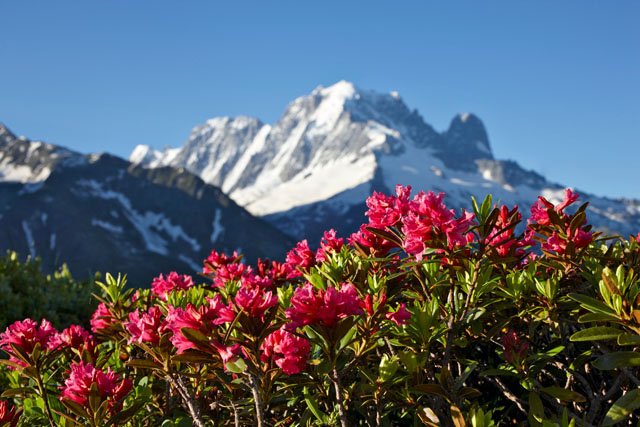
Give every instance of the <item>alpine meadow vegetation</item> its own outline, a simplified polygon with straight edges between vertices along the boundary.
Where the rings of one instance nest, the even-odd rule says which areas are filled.
[[[587,221],[586,204],[578,206],[578,194],[566,189],[564,200],[556,204],[540,196],[525,224],[519,208],[495,205],[490,195],[481,204],[472,199],[470,210],[457,212],[445,206],[444,194],[420,192],[412,196],[410,187],[398,186],[394,195],[375,193],[367,199],[367,223],[345,240],[333,230],[327,231],[315,250],[306,240],[298,243],[282,262],[263,259],[250,266],[237,254],[210,252],[199,278],[165,271],[146,289],[128,289],[125,277],[106,275],[97,298],[99,304],[90,320],[90,331],[76,324],[59,331],[45,318],[29,318],[10,324],[0,338],[2,352],[0,426],[310,426],[472,426],[525,425],[546,427],[640,425],[640,237],[606,237],[593,230]]]

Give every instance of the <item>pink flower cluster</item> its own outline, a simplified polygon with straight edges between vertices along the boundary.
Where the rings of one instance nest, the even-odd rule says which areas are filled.
[[[186,290],[194,285],[192,277],[187,275],[180,275],[176,272],[171,272],[165,277],[161,274],[152,281],[151,288],[152,292],[158,297],[166,302],[168,293],[179,290]]]
[[[489,247],[495,250],[498,255],[502,257],[506,257],[510,254],[514,256],[519,257],[524,255],[524,247],[532,245],[532,241],[526,235],[525,239],[518,239],[515,235],[515,225],[522,219],[522,215],[519,211],[516,205],[510,211],[504,204],[499,209],[497,219],[493,228],[485,240],[485,244]]]
[[[529,226],[534,225],[555,227],[542,245],[542,249],[549,252],[554,252],[558,254],[565,254],[570,246],[576,249],[584,248],[590,244],[593,240],[593,233],[585,226],[586,218],[579,224],[572,224],[574,215],[568,215],[565,211],[566,208],[574,203],[578,200],[579,195],[570,189],[566,189],[563,201],[559,205],[555,206],[545,198],[540,196],[535,204],[531,208],[531,214],[529,222]],[[555,224],[550,215],[550,211],[554,211],[560,219],[562,225]]]
[[[111,312],[105,303],[100,303],[97,308],[94,312],[90,320],[91,328],[93,333],[97,334],[105,332],[116,324],[117,320]]]
[[[149,343],[155,345],[159,343],[161,335],[166,331],[166,325],[163,314],[157,306],[152,306],[145,312],[141,314],[139,310],[132,311],[128,317],[129,321],[124,323],[124,326],[131,336],[129,342]]]
[[[224,304],[219,294],[214,297],[206,299],[207,303],[199,307],[189,304],[184,308],[179,308],[169,307],[169,312],[166,319],[166,328],[172,332],[171,341],[177,350],[179,355],[189,349],[194,349],[198,346],[186,337],[182,331],[184,328],[198,331],[208,337],[213,331],[215,326],[232,322],[236,316],[232,306]]]
[[[7,328],[4,333],[0,334],[0,348],[10,355],[10,360],[22,366],[26,366],[26,364],[14,356],[14,352],[13,345],[22,352],[30,355],[38,344],[42,350],[49,348],[49,341],[58,333],[48,320],[43,319],[40,324],[28,318],[21,321],[16,321]]]
[[[333,327],[339,320],[348,316],[361,314],[362,310],[361,306],[362,302],[355,287],[351,284],[345,283],[342,284],[340,290],[330,287],[326,291],[314,288],[309,282],[303,286],[299,287],[295,290],[291,300],[291,306],[285,312],[286,317],[291,320],[291,324],[296,327],[311,324],[319,324],[328,327]]]
[[[65,383],[61,388],[60,400],[68,400],[76,403],[84,407],[87,406],[93,383],[97,386],[98,393],[102,401],[109,400],[109,408],[112,414],[120,410],[124,399],[132,388],[132,382],[128,379],[123,379],[109,369],[106,372],[98,369],[91,363],[78,362],[71,364],[68,378]]]
[[[81,353],[86,352],[93,357],[95,356],[96,342],[93,336],[85,329],[81,326],[77,325],[72,325],[61,332],[56,334],[51,337],[48,343],[48,348],[51,350],[57,350],[66,348],[73,349]]]
[[[279,368],[280,367],[285,374],[292,375],[299,373],[305,369],[309,353],[311,348],[309,342],[304,338],[296,335],[282,328],[270,334],[261,345],[262,354],[261,355],[261,361],[266,362],[273,360]]]

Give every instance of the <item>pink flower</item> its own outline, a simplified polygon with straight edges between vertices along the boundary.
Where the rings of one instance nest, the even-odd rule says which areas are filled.
[[[406,309],[406,303],[402,302],[398,308],[395,312],[388,312],[385,317],[393,322],[397,325],[403,325],[407,324],[411,317],[411,313]]]
[[[547,225],[552,224],[548,214],[548,209],[553,209],[555,206],[542,196],[538,196],[538,200],[535,204],[531,206],[530,211],[530,216],[529,223],[534,222],[541,225]]]
[[[97,308],[95,312],[94,312],[90,321],[92,332],[96,334],[103,332],[112,327],[117,321],[114,317],[105,303],[100,303]]]
[[[383,257],[392,249],[397,245],[373,233],[367,229],[367,225],[362,225],[358,232],[352,234],[348,240],[351,245],[360,247],[372,257]]]
[[[184,336],[182,329],[184,328],[196,330],[201,330],[205,326],[202,320],[201,314],[193,305],[188,304],[186,309],[170,307],[166,320],[166,326],[173,334],[170,339],[172,343],[176,348],[178,354],[181,354],[187,350],[196,348],[196,345]]]
[[[270,334],[261,345],[262,354],[261,355],[261,361],[266,362],[273,359],[278,367],[280,367],[285,374],[292,375],[299,373],[304,370],[307,364],[308,355],[310,351],[310,344],[306,339],[298,336],[282,328]]]
[[[160,340],[160,336],[165,332],[166,328],[162,313],[158,307],[152,305],[149,310],[141,315],[139,310],[129,313],[129,321],[124,323],[124,327],[130,334],[129,343],[150,343],[156,346]]]
[[[130,380],[121,378],[109,369],[105,372],[96,368],[90,363],[86,363],[80,362],[71,364],[68,378],[65,382],[64,386],[60,387],[61,391],[60,400],[67,400],[72,401],[88,409],[88,402],[92,385],[96,384],[99,396],[102,401],[108,401],[109,410],[112,414],[120,410],[124,399],[132,388],[132,383]]]
[[[208,275],[214,273],[219,268],[230,264],[239,263],[242,257],[238,255],[238,253],[234,251],[231,257],[223,253],[220,253],[214,250],[212,250],[208,258],[204,260],[203,274],[207,274]]]
[[[444,193],[436,194],[432,192],[419,192],[410,203],[410,212],[402,219],[402,231],[406,237],[402,247],[408,254],[415,255],[417,259],[422,259],[423,253],[427,247],[441,248],[445,245],[450,249],[466,245],[468,241],[468,232],[473,223],[474,215],[464,211],[460,217],[456,219],[454,211],[447,209],[443,202]]]
[[[76,349],[80,354],[85,351],[93,356],[95,352],[96,343],[94,337],[85,329],[81,326],[77,325],[71,325],[71,326],[59,333],[52,336],[48,343],[48,348],[51,350],[66,348]]]
[[[15,427],[19,420],[20,416],[20,412],[16,412],[16,408],[13,404],[6,400],[0,400],[0,426],[6,426]]]
[[[527,237],[520,241],[515,237],[515,225],[521,220],[522,216],[515,205],[511,211],[503,204],[499,210],[499,214],[493,229],[486,238],[485,244],[495,250],[499,256],[506,257],[514,247],[515,249],[514,255],[519,256],[524,255],[524,251],[520,248],[532,244]]]
[[[212,345],[216,350],[220,356],[226,368],[226,363],[236,358],[240,352],[241,348],[240,344],[236,344],[232,346],[226,346],[213,340]]]
[[[342,249],[343,243],[343,238],[336,238],[336,231],[332,229],[328,231],[325,231],[320,243],[320,247],[317,252],[315,257],[317,262],[323,262],[327,259],[328,255],[334,253],[338,253]]]
[[[306,239],[305,240],[298,242],[295,248],[289,251],[286,257],[286,263],[290,266],[292,271],[289,278],[299,277],[300,275],[296,268],[308,269],[315,265],[315,254],[311,250]]]
[[[166,302],[169,293],[178,290],[185,290],[195,285],[194,284],[192,277],[188,275],[180,275],[174,271],[169,273],[166,278],[161,274],[152,281],[151,288],[153,293]]]
[[[577,201],[579,197],[579,194],[574,192],[569,188],[568,188],[566,189],[565,190],[565,194],[564,199],[560,204],[555,207],[555,209],[558,213],[562,213],[566,207],[570,206],[571,205]]]
[[[234,263],[226,265],[220,266],[215,272],[214,277],[214,281],[213,285],[216,287],[225,287],[228,282],[233,281],[238,281],[242,279],[245,275],[251,274],[251,268],[246,266],[245,264],[237,263]]]
[[[4,333],[0,334],[0,348],[10,355],[10,360],[23,366],[27,365],[23,362],[15,358],[12,345],[28,354],[32,353],[37,344],[44,350],[48,348],[48,344],[50,340],[57,332],[48,320],[43,319],[40,324],[29,318],[22,321],[16,321],[7,328]]]
[[[278,297],[270,292],[265,292],[261,287],[247,287],[243,286],[236,292],[235,301],[236,306],[245,312],[251,317],[258,318],[262,318],[267,310],[278,303]]]
[[[166,318],[166,328],[172,332],[173,334],[170,340],[176,348],[178,354],[182,354],[185,350],[198,348],[196,343],[192,342],[183,334],[182,329],[189,329],[196,330],[206,336],[212,335],[215,326],[225,323],[229,323],[233,321],[235,317],[235,313],[230,305],[224,305],[220,295],[216,295],[212,298],[206,298],[207,304],[201,306],[197,308],[192,304],[188,304],[185,309],[170,307],[169,312]]]
[[[374,192],[366,201],[368,210],[365,214],[369,219],[369,225],[375,228],[384,229],[388,227],[396,226],[409,209],[409,198],[411,190],[410,186],[404,187],[398,184],[396,187],[396,196],[388,196],[382,193]]]
[[[271,261],[267,259],[258,259],[257,264],[257,275],[264,278],[269,278],[273,282],[278,282],[285,281],[289,277],[292,272],[293,267],[290,264],[282,263],[275,261]]]
[[[316,290],[309,282],[307,284],[296,289],[291,300],[291,307],[286,310],[286,317],[289,318],[294,326],[302,326],[314,323],[319,323],[328,327],[332,327],[341,319],[347,316],[361,314],[362,310],[361,306],[362,302],[358,295],[357,291],[353,285],[344,283],[339,291],[332,287],[325,290]]]

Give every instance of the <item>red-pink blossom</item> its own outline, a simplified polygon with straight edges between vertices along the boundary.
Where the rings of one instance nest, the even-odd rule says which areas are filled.
[[[236,358],[239,354],[241,350],[241,346],[239,344],[235,344],[231,346],[226,346],[217,342],[218,341],[212,341],[211,344],[216,350],[220,356],[226,368],[226,363]]]
[[[216,270],[214,274],[214,287],[225,287],[228,282],[241,280],[244,276],[252,273],[252,269],[244,264],[240,263],[230,263],[232,264],[222,265]]]
[[[436,194],[432,192],[419,192],[410,203],[410,212],[402,219],[402,231],[405,236],[403,247],[408,254],[415,255],[417,259],[421,259],[426,248],[431,246],[434,239],[442,239],[449,249],[466,245],[468,241],[468,232],[473,223],[474,214],[463,211],[459,218],[455,218],[455,211],[447,209],[443,202],[444,193]],[[442,247],[442,243],[434,242],[434,248]]]
[[[148,311],[141,314],[139,310],[132,311],[128,317],[129,321],[124,323],[124,327],[130,333],[129,343],[137,342],[140,343],[150,343],[154,345],[158,344],[160,340],[160,336],[165,332],[166,328],[164,317],[160,309],[155,306],[151,306]]]
[[[184,308],[169,307],[169,311],[166,318],[166,328],[173,333],[170,339],[172,343],[176,348],[178,355],[189,349],[197,348],[197,345],[191,341],[183,334],[182,329],[186,328],[196,330],[207,336],[211,334],[215,327],[224,323],[231,323],[234,319],[235,313],[230,305],[225,305],[218,294],[211,298],[206,298],[207,303],[197,308],[193,305],[189,304]]]
[[[271,291],[265,292],[263,288],[257,287],[248,287],[242,286],[237,292],[234,300],[237,307],[246,313],[251,317],[258,318],[262,318],[267,310],[278,303],[278,298]]]
[[[352,245],[356,245],[360,247],[372,257],[382,257],[387,255],[391,249],[397,246],[396,244],[383,238],[368,230],[366,224],[361,226],[360,229],[349,237],[348,242]]]
[[[375,228],[384,229],[387,227],[392,227],[398,225],[402,218],[409,211],[409,198],[411,190],[410,186],[405,187],[396,185],[396,196],[388,196],[382,193],[375,192],[366,200],[366,204],[369,209],[365,214],[369,219],[369,225]]]
[[[311,348],[309,342],[304,338],[296,335],[282,328],[270,334],[261,345],[261,361],[266,362],[273,359],[277,366],[281,368],[284,373],[288,375],[293,375],[299,373],[305,369],[309,353]]]
[[[165,277],[161,274],[152,281],[151,288],[152,292],[165,302],[169,293],[179,290],[186,290],[195,285],[194,284],[192,277],[188,275],[180,275],[175,271],[170,273]]]
[[[519,241],[515,236],[515,225],[521,220],[522,216],[515,205],[512,210],[509,210],[506,205],[502,205],[498,211],[498,216],[493,228],[485,240],[485,244],[489,247],[494,249],[500,256],[505,257],[511,252],[512,248],[516,248],[513,255],[520,256],[524,254],[522,247],[527,246],[531,243],[528,238]]]
[[[411,313],[406,309],[406,303],[402,302],[398,307],[395,312],[389,312],[384,316],[388,319],[392,321],[397,325],[403,325],[407,324],[411,317]]]
[[[124,379],[109,369],[106,372],[96,368],[93,364],[81,362],[71,364],[68,378],[65,382],[64,386],[60,387],[61,391],[60,400],[68,400],[76,403],[84,407],[88,407],[89,396],[91,393],[92,384],[96,385],[99,397],[103,401],[108,401],[111,414],[121,410],[123,401],[126,396],[132,389],[132,382],[128,379]]]
[[[47,349],[49,341],[57,332],[48,320],[43,319],[39,325],[36,321],[28,318],[21,321],[16,321],[7,328],[4,333],[0,334],[0,348],[10,355],[10,360],[23,366],[27,366],[23,362],[17,359],[13,355],[14,351],[12,347],[13,346],[25,353],[30,354],[38,344],[42,350]]]
[[[4,426],[15,427],[19,420],[20,416],[20,412],[16,411],[16,407],[10,402],[6,400],[0,400],[0,426]]]
[[[320,247],[317,252],[315,257],[317,262],[322,262],[326,261],[328,256],[333,253],[339,253],[343,246],[344,241],[343,238],[337,238],[337,232],[333,229],[329,229],[331,230],[325,231],[320,243]]]
[[[173,333],[170,339],[172,343],[176,348],[178,354],[182,354],[185,350],[196,348],[196,345],[184,336],[182,332],[183,328],[199,330],[205,326],[200,312],[192,305],[188,304],[186,308],[187,309],[170,307],[166,319],[166,327]]]
[[[235,250],[231,256],[226,255],[225,253],[217,252],[216,250],[212,250],[209,256],[204,261],[203,274],[210,274],[214,273],[219,268],[230,264],[239,263],[241,258]]]
[[[286,317],[292,321],[293,326],[301,326],[314,323],[318,323],[328,327],[332,327],[341,319],[348,316],[362,313],[361,302],[356,289],[352,284],[343,283],[339,291],[330,286],[326,291],[320,289],[316,290],[309,282],[303,286],[296,289],[291,299],[291,307],[286,310]]]
[[[71,325],[71,326],[59,333],[52,336],[48,343],[48,348],[51,350],[66,348],[74,349],[81,353],[85,351],[91,355],[94,355],[96,344],[94,337],[85,329],[81,326],[77,325]]]
[[[258,276],[271,279],[272,283],[285,281],[289,277],[292,272],[293,268],[290,264],[277,262],[278,261],[272,261],[268,259],[258,259],[256,267],[256,272]]]
[[[100,303],[95,311],[92,316],[90,321],[92,332],[97,334],[103,332],[108,329],[112,327],[117,321],[105,303]]]
[[[297,268],[307,269],[315,265],[315,254],[310,248],[306,239],[297,243],[295,247],[287,253],[286,262],[291,268],[291,272],[289,278],[299,277],[300,274]]]

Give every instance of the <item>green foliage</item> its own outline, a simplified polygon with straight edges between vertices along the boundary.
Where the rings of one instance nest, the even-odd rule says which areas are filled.
[[[0,258],[0,328],[4,329],[9,323],[26,318],[32,318],[36,320],[46,318],[58,327],[64,327],[74,323],[86,324],[95,307],[96,303],[91,294],[96,291],[93,281],[79,281],[74,279],[65,265],[52,274],[46,275],[41,272],[40,260],[28,258],[22,263],[19,259],[18,254],[14,252],[9,252]]]

